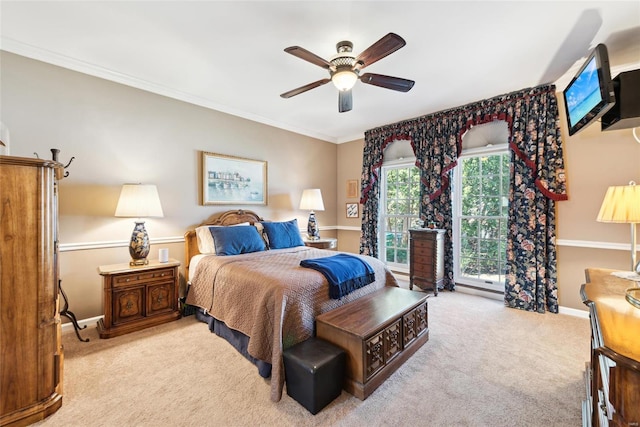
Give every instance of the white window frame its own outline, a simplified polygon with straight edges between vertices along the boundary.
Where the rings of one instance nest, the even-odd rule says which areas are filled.
[[[415,167],[415,157],[411,158],[407,158],[390,161],[385,161],[380,170],[380,205],[378,223],[378,257],[381,261],[385,262],[388,267],[394,271],[409,274],[410,270],[409,263],[411,255],[410,253],[409,246],[407,246],[407,264],[391,263],[386,263],[386,247],[385,224],[385,220],[383,216],[383,211],[386,212],[387,201],[386,196],[386,171],[389,169]],[[406,215],[407,218],[411,218],[415,215]]]
[[[462,208],[458,190],[462,185],[462,173],[461,160],[467,158],[488,155],[506,154],[510,151],[507,143],[503,144],[489,145],[485,147],[463,150],[462,154],[458,157],[459,162],[458,166],[453,169],[453,181],[454,188],[452,204],[453,212],[453,229],[454,263],[453,267],[454,271],[454,280],[456,284],[466,285],[488,290],[504,292],[505,281],[499,282],[488,281],[461,275],[459,253],[461,234],[461,214]]]

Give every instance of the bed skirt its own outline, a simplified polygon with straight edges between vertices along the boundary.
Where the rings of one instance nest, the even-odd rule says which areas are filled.
[[[249,337],[238,331],[230,328],[223,322],[215,318],[204,312],[203,308],[197,308],[195,313],[197,320],[207,324],[210,331],[229,342],[236,350],[257,367],[259,375],[264,378],[270,378],[272,366],[272,364],[255,358],[250,355],[247,350],[249,339]]]

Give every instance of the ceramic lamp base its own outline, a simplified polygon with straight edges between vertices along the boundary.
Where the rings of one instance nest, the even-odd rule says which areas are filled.
[[[309,240],[316,240],[320,239],[319,230],[319,229],[315,216],[315,214],[312,210],[309,216],[307,231]]]
[[[144,221],[136,221],[134,229],[132,233],[129,249],[131,258],[130,265],[133,266],[147,265],[148,263],[147,257],[150,250],[149,238],[146,230],[144,226]]]

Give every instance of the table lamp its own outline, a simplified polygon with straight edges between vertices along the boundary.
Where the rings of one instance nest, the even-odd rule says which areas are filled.
[[[319,231],[319,227],[315,217],[315,211],[324,211],[324,205],[320,189],[305,189],[303,192],[299,208],[302,210],[310,210],[307,229],[309,240],[316,240],[320,239]]]
[[[598,222],[625,223],[629,223],[631,228],[631,271],[638,271],[638,265],[636,261],[636,223],[640,222],[640,186],[636,186],[635,182],[631,181],[627,186],[612,186],[608,188],[601,206],[597,219]]]
[[[137,266],[149,264],[147,258],[150,249],[149,238],[142,218],[151,217],[163,217],[163,213],[156,186],[154,185],[132,184],[123,184],[115,213],[115,217],[131,217],[136,218],[135,225],[131,238],[129,249],[131,258],[130,265]]]

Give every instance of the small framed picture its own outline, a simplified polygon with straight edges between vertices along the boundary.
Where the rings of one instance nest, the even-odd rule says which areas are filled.
[[[357,179],[353,180],[347,180],[346,193],[346,198],[357,198],[358,196],[358,182],[360,182]]]
[[[359,216],[359,204],[357,203],[346,203],[346,217],[349,218],[358,218]]]

